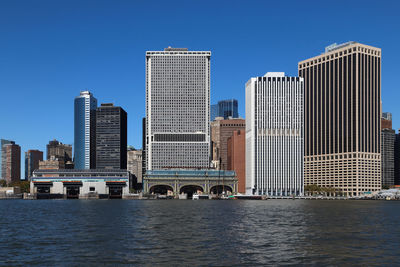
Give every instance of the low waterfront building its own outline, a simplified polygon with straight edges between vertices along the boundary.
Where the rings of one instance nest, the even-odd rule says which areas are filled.
[[[180,194],[186,194],[190,198],[195,193],[201,192],[204,194],[220,194],[224,191],[230,194],[237,194],[237,180],[235,171],[202,170],[194,170],[176,169],[174,170],[147,170],[143,177],[143,187],[144,193],[170,195],[176,197]]]
[[[30,192],[40,198],[87,198],[91,197],[96,198],[122,198],[129,193],[130,175],[129,171],[125,170],[89,169],[78,170],[74,169],[68,169],[52,170],[48,169],[46,170],[35,170],[31,179],[30,188]]]

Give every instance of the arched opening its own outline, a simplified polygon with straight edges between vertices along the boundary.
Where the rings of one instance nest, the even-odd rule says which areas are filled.
[[[226,185],[218,185],[211,187],[210,192],[212,194],[217,194],[219,195],[224,193],[230,195],[234,192],[233,191],[231,187]]]
[[[179,194],[187,194],[187,199],[191,199],[192,198],[194,193],[198,193],[203,192],[203,188],[201,186],[195,185],[188,185],[181,187]]]
[[[173,190],[172,186],[166,185],[155,185],[151,187],[149,191],[151,194],[168,195],[169,195],[173,194]]]

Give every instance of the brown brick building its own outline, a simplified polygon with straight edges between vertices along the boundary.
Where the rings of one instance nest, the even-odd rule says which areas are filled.
[[[5,175],[4,177],[8,184],[11,183],[19,182],[20,180],[21,158],[21,149],[19,145],[15,144],[6,144],[5,146],[4,144],[5,160]]]
[[[238,181],[238,192],[244,194],[246,190],[245,188],[246,184],[245,178],[245,163],[246,165],[245,156],[245,130],[237,130],[239,131],[234,131],[232,136],[228,138],[227,145],[227,170],[234,170],[236,173]]]
[[[211,133],[212,155],[212,161],[214,165],[219,169],[227,169],[228,164],[227,155],[227,146],[228,138],[232,136],[233,132],[238,130],[245,131],[245,119],[229,119],[225,120],[220,117],[217,117],[216,120],[210,123],[211,127]]]

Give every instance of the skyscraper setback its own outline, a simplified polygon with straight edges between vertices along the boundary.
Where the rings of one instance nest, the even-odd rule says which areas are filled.
[[[88,91],[82,91],[79,96],[75,97],[74,108],[74,159],[75,169],[95,169],[96,153],[96,139],[95,141],[96,133],[95,131],[96,127],[96,117],[97,99]]]
[[[185,48],[169,48],[162,51],[146,51],[146,58],[146,156],[146,170],[153,170],[167,168],[209,168],[210,140],[209,128],[210,108],[209,100],[210,92],[210,51],[189,51]]]
[[[334,45],[327,47],[324,54],[299,62],[299,76],[304,78],[305,88],[305,171],[305,185],[315,184],[320,186],[337,188],[347,195],[352,196],[359,195],[365,192],[378,191],[381,187],[380,122],[381,106],[381,49],[353,42],[349,42],[341,45]]]

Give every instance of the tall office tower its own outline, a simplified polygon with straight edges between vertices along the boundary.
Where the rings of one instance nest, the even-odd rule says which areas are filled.
[[[21,159],[21,151],[20,146],[13,142],[10,144],[6,144],[2,147],[4,147],[3,153],[5,154],[5,160],[2,165],[3,171],[4,169],[3,177],[7,182],[8,184],[18,182],[20,181]]]
[[[232,136],[234,131],[240,130],[245,131],[245,119],[228,119],[224,120],[221,118],[217,118],[216,120],[210,123],[211,133],[211,141],[212,151],[211,153],[213,166],[217,169],[224,170],[228,170],[228,160],[227,147],[228,139]]]
[[[234,170],[236,174],[238,181],[238,192],[244,194],[246,193],[246,176],[245,167],[246,163],[245,156],[245,130],[238,130],[234,131],[232,136],[228,138],[227,149],[227,157],[228,165],[227,170]]]
[[[146,51],[146,165],[148,170],[154,170],[168,168],[209,168],[210,140],[209,128],[210,110],[209,98],[210,94],[210,51],[189,51],[185,48],[167,48],[163,51]]]
[[[223,117],[224,119],[233,118],[238,118],[238,101],[235,99],[231,99],[229,100],[223,100],[218,102],[218,107],[219,117]]]
[[[218,104],[214,104],[210,106],[210,121],[214,121],[216,117],[219,117],[219,113]]]
[[[55,139],[51,141],[50,140],[46,147],[47,152],[46,159],[48,160],[52,157],[54,157],[67,163],[68,161],[72,161],[72,145],[64,144]]]
[[[262,77],[251,78],[246,84],[246,194],[280,196],[303,195],[303,154],[304,150],[303,135],[303,100],[304,82],[303,78],[285,76],[283,72],[269,72]]]
[[[95,131],[96,127],[96,117],[97,99],[88,91],[82,91],[79,96],[75,97],[74,108],[74,159],[75,169],[95,169],[96,153],[96,139],[95,141],[96,133]]]
[[[115,106],[112,104],[101,104],[101,106],[97,108],[96,113],[96,169],[127,169],[127,113],[120,107]]]
[[[353,42],[338,45],[334,44],[326,48],[324,54],[299,62],[299,76],[304,77],[305,89],[305,177],[305,185],[315,184],[319,186],[336,188],[349,196],[355,196],[368,192],[380,190],[381,186],[380,124],[381,104],[381,49]]]
[[[28,181],[32,176],[32,174],[34,170],[39,168],[39,161],[42,161],[43,159],[43,152],[38,150],[27,150],[29,151],[25,152],[25,180]]]
[[[5,178],[6,164],[6,160],[5,147],[3,147],[4,145],[9,144],[15,144],[15,142],[13,141],[2,139],[0,139],[0,146],[1,144],[0,151],[0,179],[4,179]]]
[[[142,163],[143,159],[142,154],[142,150],[137,150],[132,147],[129,147],[127,153],[127,170],[135,177],[136,181],[137,184],[142,185]]]

